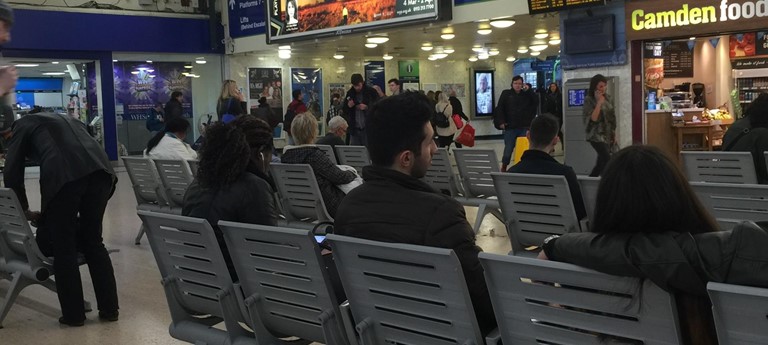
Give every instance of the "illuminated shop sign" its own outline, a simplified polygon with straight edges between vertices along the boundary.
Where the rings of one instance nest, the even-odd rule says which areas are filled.
[[[664,37],[663,33],[668,33],[670,37],[676,37],[699,33],[713,33],[734,30],[741,30],[765,26],[765,17],[768,17],[768,0],[730,0],[691,1],[693,5],[687,2],[663,0],[652,0],[650,1],[636,1],[628,2],[625,9],[626,15],[627,35],[629,40]]]

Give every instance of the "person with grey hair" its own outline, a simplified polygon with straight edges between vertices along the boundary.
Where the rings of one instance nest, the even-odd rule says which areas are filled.
[[[340,116],[332,117],[329,122],[328,129],[328,133],[323,137],[317,140],[316,144],[323,145],[329,145],[334,148],[337,145],[344,145],[344,139],[343,139],[347,132],[348,128],[348,123],[344,118]]]

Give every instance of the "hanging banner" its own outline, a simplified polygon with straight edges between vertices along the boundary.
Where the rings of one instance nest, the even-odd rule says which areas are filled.
[[[291,68],[291,91],[297,90],[301,90],[302,94],[302,100],[306,105],[308,110],[319,119],[323,116],[322,103],[323,96],[322,69],[320,68]]]
[[[248,68],[248,89],[249,101],[251,112],[259,106],[258,100],[262,97],[265,97],[268,105],[275,114],[284,114],[284,108],[282,98],[283,93],[282,88],[282,69],[278,67],[274,68]]]
[[[384,61],[368,61],[364,63],[365,80],[369,86],[377,85],[383,92],[387,89],[385,87],[386,83],[384,69]]]
[[[720,38],[718,36],[717,38],[713,38],[709,40],[710,44],[714,47],[712,48],[716,48],[719,42]]]
[[[116,103],[123,106],[123,120],[146,120],[157,102],[165,104],[170,100],[171,93],[175,91],[182,92],[183,117],[192,118],[192,101],[191,78],[183,75],[185,62],[156,62],[151,64],[144,62],[122,62],[113,63],[113,71]]]

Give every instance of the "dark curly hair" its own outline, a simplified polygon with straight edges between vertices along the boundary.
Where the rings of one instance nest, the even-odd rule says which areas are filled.
[[[230,125],[218,122],[209,126],[206,130],[205,141],[200,150],[199,155],[198,180],[201,186],[208,188],[215,188],[228,185],[236,181],[245,170],[249,163],[250,151],[245,135],[242,131]]]

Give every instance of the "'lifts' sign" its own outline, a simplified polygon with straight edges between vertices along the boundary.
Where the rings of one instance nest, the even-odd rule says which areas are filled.
[[[627,40],[656,39],[671,37],[683,37],[722,32],[753,30],[765,28],[768,17],[768,0],[655,0],[639,1],[629,1],[625,4],[626,28],[626,36]]]

